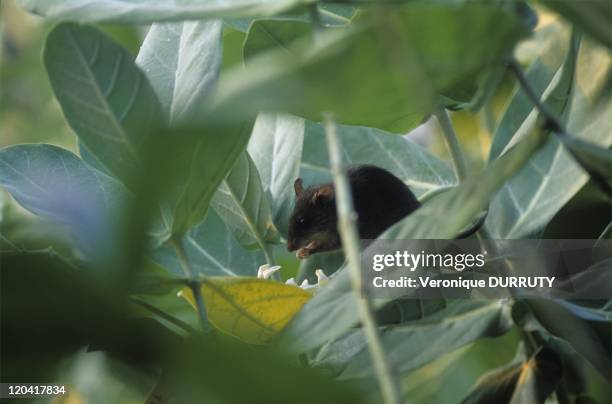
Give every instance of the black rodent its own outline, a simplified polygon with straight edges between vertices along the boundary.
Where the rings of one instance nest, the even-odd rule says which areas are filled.
[[[379,167],[371,165],[358,165],[348,169],[347,174],[353,197],[354,208],[356,212],[360,239],[374,239],[391,226],[420,207],[420,203],[404,182],[389,172]],[[296,198],[295,207],[289,222],[287,247],[289,251],[297,251],[298,258],[305,258],[314,253],[338,249],[342,246],[337,228],[337,217],[333,182],[304,188],[300,177],[294,183]]]

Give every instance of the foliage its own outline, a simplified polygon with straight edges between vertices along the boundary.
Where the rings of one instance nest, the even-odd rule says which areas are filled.
[[[14,143],[0,150],[0,234],[2,261],[2,381],[71,380],[67,364],[92,363],[93,351],[104,352],[104,364],[95,371],[112,378],[115,369],[122,368],[121,399],[238,402],[380,402],[379,390],[363,388],[375,384],[375,371],[347,271],[339,254],[313,258],[302,267],[336,274],[313,291],[281,283],[299,264],[282,251],[293,202],[293,181],[300,176],[309,185],[331,180],[322,113],[334,116],[344,164],[371,163],[392,171],[412,189],[424,206],[388,230],[381,238],[452,238],[486,215],[480,238],[529,238],[551,229],[570,228],[563,215],[581,201],[609,208],[612,179],[611,12],[605,0],[588,0],[592,7],[578,7],[570,0],[528,2],[515,0],[367,2],[306,2],[295,0],[165,1],[18,0],[22,8],[51,22],[36,75],[47,75],[52,93],[78,146]],[[580,302],[496,301],[372,300],[379,315],[382,347],[403,382],[424,372],[430,383],[444,383],[441,367],[460,351],[473,370],[457,395],[467,402],[543,402],[554,394],[560,402],[611,393],[610,301],[591,307]],[[403,136],[443,109],[453,110],[453,118],[489,116],[485,158],[472,164],[469,178],[459,182],[445,156],[425,142]],[[515,331],[523,340],[514,361],[484,364],[466,349]],[[506,67],[516,57],[525,66],[528,88],[510,77]],[[281,279],[257,279],[258,268],[282,262]],[[126,48],[137,35],[136,24],[150,24],[135,56]],[[588,238],[609,237],[611,217],[595,217],[599,226]],[[4,99],[18,99],[9,85],[2,99],[2,121],[9,121],[11,111]],[[88,402],[105,401],[109,393],[79,391]],[[2,81],[17,76],[10,57]],[[385,318],[391,307],[400,307],[401,317]],[[130,30],[128,42],[113,30]],[[428,392],[421,402],[435,401],[435,393]],[[502,349],[516,351],[517,340]],[[417,393],[405,386],[405,398]],[[12,38],[3,35],[6,50]]]

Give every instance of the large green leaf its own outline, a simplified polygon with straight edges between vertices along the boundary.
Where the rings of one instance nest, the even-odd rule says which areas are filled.
[[[472,4],[459,7],[446,5],[425,5],[420,3],[394,9],[389,15],[392,21],[383,23],[369,15],[351,28],[339,31],[333,30],[323,33],[313,46],[309,40],[292,46],[289,52],[284,48],[253,58],[245,71],[241,68],[223,78],[219,90],[218,103],[234,105],[232,109],[288,111],[315,121],[321,120],[321,111],[334,112],[339,123],[371,126],[403,134],[416,126],[434,107],[434,91],[453,96],[462,94],[467,77],[473,78],[487,68],[500,61],[526,33],[526,29],[516,17],[497,8]]]
[[[279,235],[273,222],[270,208],[258,171],[249,154],[245,151],[240,155],[229,173],[220,185],[212,200],[212,206],[220,217],[224,220],[242,246],[249,248],[265,248],[266,244],[279,242]]]
[[[174,21],[223,17],[260,16],[269,16],[289,9],[299,4],[298,0],[239,0],[223,1],[177,0],[170,2],[163,0],[58,0],[54,1],[40,0],[19,0],[20,4],[28,11],[48,18],[84,22],[113,22],[145,24],[162,21]]]
[[[548,142],[518,174],[502,188],[491,204],[486,224],[494,236],[502,238],[516,238],[528,235],[542,228],[588,180],[588,175],[573,159],[557,138],[550,138]],[[562,76],[549,98],[549,108],[557,114],[562,114],[561,119],[566,122],[567,132],[583,140],[606,147],[612,143],[612,121],[608,118],[612,112],[612,102],[608,101],[593,109],[595,99],[605,81],[606,74],[612,65],[612,59],[606,49],[599,47],[588,41],[583,40],[577,54],[577,59],[573,62],[571,55],[567,58]],[[572,79],[571,71],[576,71]],[[535,127],[535,122],[531,122],[531,127]]]
[[[46,219],[68,225],[87,252],[96,251],[104,248],[104,237],[109,235],[110,230],[115,221],[121,205],[127,196],[127,192],[120,183],[108,176],[90,167],[71,152],[55,146],[43,144],[29,144],[8,147],[0,150],[0,186],[8,190],[18,203],[28,210]]]
[[[445,310],[439,312],[428,318],[406,324],[384,328],[381,336],[385,351],[394,367],[400,372],[408,372],[418,368],[451,351],[486,336],[497,336],[508,330],[511,324],[507,301],[483,301],[461,300],[454,303]],[[373,376],[374,372],[369,353],[365,346],[365,339],[362,340],[362,348],[348,363],[340,377],[345,378],[359,378]]]
[[[94,28],[66,23],[56,26],[48,35],[43,57],[52,87],[66,118],[90,156],[101,166],[116,176],[120,176],[132,172],[137,165],[140,158],[140,149],[147,136],[159,126],[159,104],[154,92],[145,76],[134,64],[128,51],[116,44],[108,37]]]
[[[316,4],[319,15],[319,22],[326,27],[340,27],[348,24],[358,9],[356,5],[351,4],[331,3],[324,2]],[[313,5],[311,3],[306,7],[299,7],[294,10],[273,16],[275,20],[291,21],[312,22],[312,9]],[[232,18],[224,19],[225,23],[242,32],[247,32],[253,22],[258,21],[257,17],[243,18],[236,19]]]
[[[234,231],[241,243],[250,247],[275,239],[275,232],[271,224],[269,209],[263,195],[256,169],[244,153],[228,175],[227,171],[246,143],[248,127],[234,129],[229,128],[220,142],[214,130],[206,131],[191,152],[192,167],[190,172],[186,174],[187,180],[172,214],[165,208],[164,212],[172,224],[171,233],[182,233],[204,216],[215,189],[221,184],[221,189],[216,193],[215,204],[219,213]],[[137,59],[154,86],[170,122],[185,121],[191,118],[200,119],[199,114],[205,110],[206,99],[211,97],[219,77],[222,53],[221,45],[222,25],[219,21],[156,24],[152,26],[144,42]]]
[[[547,99],[552,91],[557,87],[559,76],[555,80],[555,75],[561,76],[570,43],[569,39],[570,33],[569,29],[564,29],[558,24],[553,23],[537,31],[533,42],[541,53],[531,64],[526,72],[526,77],[533,86],[533,89],[538,96]],[[490,151],[489,156],[490,161],[498,157],[520,129],[522,134],[530,130],[538,115],[535,107],[521,86],[517,84],[509,103],[496,129]]]
[[[265,259],[262,253],[258,251],[247,251],[235,240],[230,231],[214,211],[210,211],[203,222],[189,231],[182,239],[186,252],[187,257],[192,266],[195,275],[218,276],[256,276],[259,266],[265,264]],[[153,252],[153,259],[168,270],[178,275],[184,275],[175,252],[167,243]]]
[[[299,177],[300,165],[305,128],[304,119],[284,114],[260,114],[257,119],[247,149],[259,172],[267,198],[270,201],[273,219],[282,235],[286,234],[294,196],[293,185],[295,179]]]
[[[244,60],[248,63],[251,58],[262,52],[279,49],[289,52],[292,44],[299,39],[313,36],[313,24],[306,22],[267,20],[256,20],[250,27],[243,49],[243,54]]]
[[[143,43],[135,63],[141,67],[149,79],[169,120],[174,121],[199,112],[205,99],[211,96],[218,80],[222,54],[221,43],[222,23],[218,21],[198,22],[190,22],[155,24],[151,27]]]
[[[583,0],[579,1],[569,0],[541,0],[546,6],[560,14],[576,25],[579,29],[583,31],[606,46],[612,49],[612,9],[609,0]]]

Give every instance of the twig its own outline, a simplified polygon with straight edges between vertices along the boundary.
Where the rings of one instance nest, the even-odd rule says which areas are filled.
[[[456,176],[460,182],[464,181],[467,176],[467,166],[459,143],[455,132],[447,112],[443,106],[441,106],[436,109],[434,113],[445,137],[446,144],[449,149],[453,162]]]
[[[190,333],[196,333],[196,331],[189,325],[181,320],[145,301],[139,298],[135,297],[130,297],[130,299],[133,303],[137,304],[174,325]]]
[[[324,114],[325,130],[334,184],[338,217],[338,226],[341,237],[342,245],[346,255],[347,265],[360,316],[371,357],[384,400],[386,404],[397,404],[401,402],[401,394],[397,379],[383,349],[378,329],[373,315],[373,311],[367,296],[361,296],[360,246],[355,221],[355,214],[353,207],[351,191],[347,180],[341,166],[341,155],[335,125],[332,118],[329,114]]]
[[[201,283],[195,280],[192,268],[186,255],[182,242],[175,238],[171,238],[170,242],[174,249],[182,269],[185,275],[189,280],[189,287],[191,288],[196,304],[197,310],[202,328],[204,331],[206,328],[207,323],[205,315],[205,309],[200,288]]]
[[[545,120],[544,129],[549,129],[560,134],[566,134],[561,124],[553,114],[549,110],[547,106],[541,102],[534,90],[529,83],[519,64],[514,58],[509,63],[509,67],[519,82],[525,93],[538,110]]]

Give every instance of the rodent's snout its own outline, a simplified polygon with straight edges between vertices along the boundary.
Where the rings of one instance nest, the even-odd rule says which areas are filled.
[[[287,250],[290,252],[294,251],[298,248],[297,247],[292,241],[288,241],[287,244]]]

